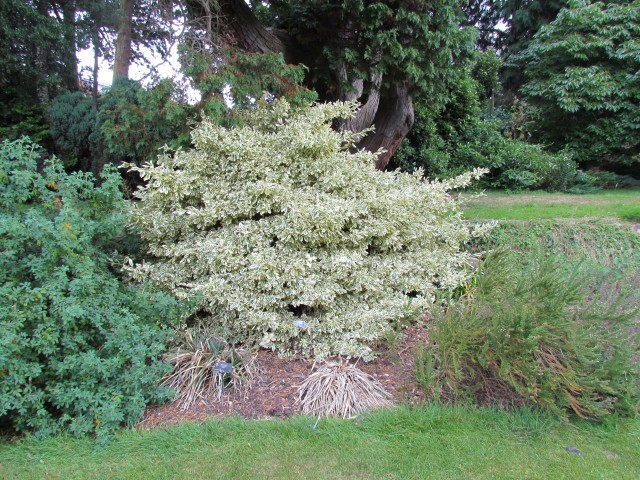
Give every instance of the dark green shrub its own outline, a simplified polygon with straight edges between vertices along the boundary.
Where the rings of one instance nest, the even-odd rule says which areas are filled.
[[[503,252],[491,256],[481,267],[475,279],[475,285],[460,299],[438,315],[430,330],[430,347],[418,353],[418,376],[423,385],[438,394],[451,398],[483,397],[487,400],[502,400],[506,391],[510,401],[538,406],[565,418],[570,411],[583,418],[600,419],[610,414],[635,415],[638,405],[638,367],[630,361],[638,351],[638,342],[630,334],[629,321],[634,315],[634,303],[625,304],[622,298],[604,298],[608,293],[589,288],[590,273],[575,268],[570,273],[551,257],[531,252],[522,265]]]
[[[45,163],[43,175],[35,171],[38,155],[35,145],[24,139],[12,143],[5,141],[0,148],[0,324],[3,332],[0,338],[0,422],[18,432],[33,431],[42,436],[66,429],[76,436],[94,432],[100,437],[122,424],[136,422],[149,402],[164,400],[171,391],[158,386],[161,378],[171,367],[159,359],[164,350],[167,334],[159,325],[176,317],[176,302],[171,298],[121,282],[115,274],[120,270],[109,257],[109,247],[123,234],[129,207],[119,191],[120,177],[113,167],[107,166],[102,174],[102,183],[98,188],[90,174],[67,175],[55,158]]]
[[[477,167],[488,168],[490,172],[482,178],[481,184],[488,188],[507,189],[545,189],[555,191],[563,191],[583,182],[581,174],[569,155],[563,152],[557,153],[548,153],[541,146],[530,144],[523,140],[509,138],[501,133],[500,122],[476,117],[443,131],[434,118],[428,121],[424,128],[421,140],[413,140],[410,133],[409,141],[400,148],[394,160],[397,166],[407,171],[412,171],[419,167],[424,168],[426,175],[432,178],[445,179]]]
[[[40,106],[27,103],[21,103],[18,99],[7,102],[0,100],[0,104],[4,106],[0,111],[0,140],[8,140],[13,141],[25,135],[27,135],[40,145],[49,146],[50,140],[50,135],[49,126],[43,110]]]
[[[119,163],[125,161],[138,164],[155,159],[162,147],[166,145],[173,150],[183,147],[187,147],[190,143],[188,117],[196,112],[183,99],[179,86],[170,80],[162,80],[153,86],[146,88],[137,82],[122,78],[117,81],[101,100],[98,117],[99,128],[92,140],[101,143],[107,160],[113,163]]]
[[[522,140],[511,139],[501,136],[494,139],[495,152],[486,152],[488,161],[486,168],[490,168],[490,173],[485,182],[488,187],[493,188],[520,189],[545,189],[551,191],[564,191],[579,182],[581,177],[576,164],[566,152],[552,153],[546,151],[539,145],[530,144]],[[492,126],[486,126],[489,130]]]
[[[526,71],[526,79],[520,90],[530,104],[535,107],[533,138],[555,149],[569,148],[580,165],[598,166],[610,169],[625,167],[637,171],[640,160],[640,124],[638,120],[640,113],[640,82],[638,78],[640,67],[640,0],[630,0],[603,2],[573,0],[560,10],[556,18],[538,31],[526,48],[511,59]]]
[[[415,125],[393,158],[392,167],[411,172],[419,168],[423,168],[427,177],[439,179],[452,178],[474,168],[486,168],[490,172],[481,179],[481,185],[488,188],[565,190],[583,182],[576,164],[566,152],[549,153],[541,146],[527,143],[520,131],[519,108],[504,118],[504,111],[498,110],[486,118],[480,106],[480,100],[485,100],[491,94],[495,69],[494,59],[489,55],[480,55],[472,72],[460,71],[456,79],[450,82],[446,101],[434,105],[431,99],[417,98],[415,102]]]
[[[55,98],[49,110],[49,114],[51,126],[51,135],[57,147],[65,156],[65,163],[70,166],[75,164],[78,160],[87,158],[91,152],[91,144],[90,139],[97,125],[97,112],[93,105],[91,97],[80,92],[67,92]]]

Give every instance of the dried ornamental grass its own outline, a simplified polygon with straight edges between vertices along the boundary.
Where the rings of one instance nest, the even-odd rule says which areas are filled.
[[[215,398],[219,402],[223,395],[225,387],[238,391],[250,384],[254,371],[253,360],[248,351],[231,347],[228,343],[202,328],[185,330],[182,348],[177,351],[168,361],[174,366],[172,372],[164,378],[162,384],[176,390],[177,394],[176,400],[182,409],[187,409],[197,401],[201,400],[206,404],[207,399]],[[230,372],[221,371],[221,367],[232,367]]]
[[[354,365],[342,362],[328,362],[308,377],[299,387],[299,400],[302,406],[302,412],[309,415],[330,416],[349,418],[369,410],[391,406],[390,394],[370,375],[359,369]]]

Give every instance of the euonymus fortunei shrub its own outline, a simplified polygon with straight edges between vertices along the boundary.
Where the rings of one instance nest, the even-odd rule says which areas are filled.
[[[39,173],[37,147],[25,140],[0,144],[0,404],[0,424],[20,432],[33,431],[42,436],[65,429],[76,436],[94,432],[100,437],[122,424],[136,422],[149,402],[168,398],[170,390],[159,386],[160,379],[171,367],[160,360],[168,335],[159,325],[176,317],[176,301],[163,294],[154,294],[121,282],[115,274],[120,268],[109,260],[115,244],[122,237],[128,218],[128,207],[119,190],[121,181],[116,169],[106,167],[102,174],[102,183],[98,188],[90,174],[66,174],[56,158],[45,163],[43,173]]]
[[[260,104],[246,119],[242,128],[226,129],[205,120],[193,132],[194,149],[160,157],[157,162],[136,169],[148,183],[137,194],[140,200],[135,211],[136,222],[149,245],[150,260],[135,267],[134,273],[180,296],[201,295],[201,310],[215,323],[221,323],[240,341],[254,341],[285,354],[300,353],[321,358],[335,354],[372,357],[371,344],[383,338],[393,323],[432,302],[435,290],[458,287],[468,276],[468,255],[458,247],[471,237],[448,190],[466,185],[479,171],[444,182],[426,182],[419,171],[413,175],[395,172],[384,173],[374,169],[375,154],[350,151],[356,136],[331,129],[332,119],[353,115],[353,105],[327,104],[295,111],[285,100],[269,105]]]

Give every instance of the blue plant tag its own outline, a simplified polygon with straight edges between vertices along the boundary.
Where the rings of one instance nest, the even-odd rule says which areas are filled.
[[[297,320],[293,322],[293,324],[294,326],[301,329],[305,329],[307,325],[305,321],[301,320]]]
[[[230,363],[224,362],[216,362],[213,368],[214,371],[218,373],[228,373],[232,372],[234,366]]]

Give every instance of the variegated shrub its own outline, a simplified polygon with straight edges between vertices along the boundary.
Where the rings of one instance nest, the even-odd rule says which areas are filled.
[[[284,100],[269,106],[261,104],[247,117],[243,128],[225,129],[205,120],[193,132],[194,149],[160,157],[157,162],[136,169],[148,183],[137,194],[136,222],[149,245],[149,259],[133,269],[134,275],[146,278],[180,296],[201,295],[201,311],[209,315],[212,322],[223,322],[236,338],[256,342],[285,354],[301,354],[321,358],[335,354],[372,358],[371,345],[385,337],[394,321],[415,313],[433,300],[436,289],[458,287],[469,276],[468,255],[460,250],[460,244],[471,237],[448,190],[466,185],[479,171],[445,182],[426,182],[420,174],[384,173],[374,169],[375,154],[349,151],[356,137],[350,132],[337,132],[331,128],[332,119],[352,115],[356,107],[346,104],[325,104],[294,111]]]

